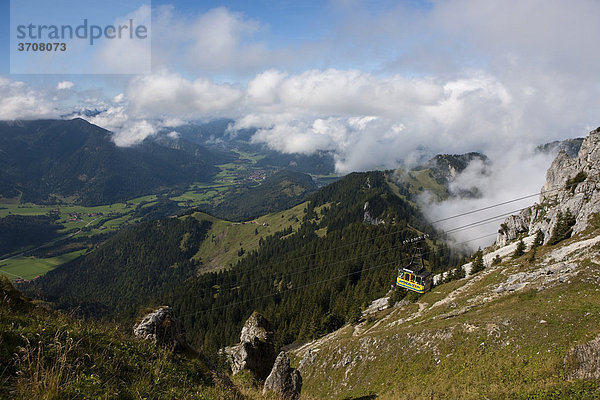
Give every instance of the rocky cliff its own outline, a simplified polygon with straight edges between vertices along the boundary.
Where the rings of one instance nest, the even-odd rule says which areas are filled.
[[[333,333],[303,345],[289,352],[293,365],[297,365],[303,380],[303,395],[313,398],[415,399],[546,398],[600,398],[600,288],[600,186],[596,183],[600,165],[600,128],[585,138],[577,155],[572,158],[562,151],[550,167],[539,203],[507,219],[500,228],[497,245],[483,256],[485,269],[472,274],[470,263],[463,265],[467,277],[440,284],[421,296],[411,296],[389,308],[369,307],[368,317],[355,325],[348,324]],[[525,254],[516,255],[519,235],[524,236]],[[538,230],[544,234],[544,242],[534,245]],[[563,234],[556,240],[558,230]]]
[[[576,138],[572,139],[568,139],[560,141],[555,141],[541,145],[536,148],[537,151],[543,153],[552,153],[556,154],[560,151],[565,151],[570,158],[575,158],[581,147],[582,141],[583,143],[583,138]]]
[[[590,132],[583,141],[576,157],[571,158],[566,152],[561,150],[548,170],[546,176],[546,181],[541,190],[539,203],[525,209],[519,214],[508,217],[501,226],[498,234],[496,244],[501,247],[514,240],[522,234],[535,235],[539,229],[544,235],[544,244],[550,243],[555,227],[570,214],[574,218],[569,222],[572,235],[581,232],[588,226],[591,217],[600,211],[600,182],[599,178],[600,168],[600,128]]]
[[[239,344],[224,349],[224,353],[230,365],[233,375],[245,370],[250,371],[258,381],[264,381],[270,373],[276,356],[273,339],[274,335],[273,329],[269,321],[256,311],[248,318],[241,331]]]

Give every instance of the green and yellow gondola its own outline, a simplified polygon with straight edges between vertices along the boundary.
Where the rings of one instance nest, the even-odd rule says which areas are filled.
[[[420,293],[425,293],[431,289],[432,281],[431,273],[425,268],[425,264],[423,259],[423,255],[421,247],[428,235],[424,235],[419,237],[406,240],[402,244],[412,244],[412,255],[408,264],[404,268],[399,268],[396,282],[397,286]]]
[[[410,269],[406,268],[402,268],[399,272],[396,283],[398,287],[399,286],[419,293],[424,293],[431,289],[431,273],[424,268],[419,271],[414,271]]]

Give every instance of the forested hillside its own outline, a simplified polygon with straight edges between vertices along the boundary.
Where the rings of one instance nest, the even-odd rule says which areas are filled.
[[[91,253],[50,272],[27,288],[31,295],[41,294],[46,300],[54,302],[58,308],[75,309],[84,314],[98,316],[109,316],[121,319],[133,318],[139,309],[159,294],[171,289],[185,279],[193,275],[196,265],[191,259],[204,239],[212,223],[190,218],[168,218],[142,223],[130,229],[125,230],[112,237]]]
[[[205,210],[221,218],[237,221],[241,221],[250,219],[273,212],[284,210],[301,203],[308,195],[316,190],[316,186],[309,175],[284,169],[265,179],[260,185],[252,187],[241,187],[231,191],[224,200],[214,207]]]
[[[394,285],[397,269],[407,259],[406,246],[402,245],[402,240],[433,231],[424,221],[419,211],[408,202],[394,195],[388,185],[382,172],[354,173],[311,196],[302,225],[296,233],[282,232],[266,239],[258,250],[250,254],[230,271],[203,275],[187,281],[161,300],[173,305],[184,321],[190,338],[208,353],[212,353],[223,346],[234,342],[243,323],[253,310],[260,310],[276,327],[278,346],[289,344],[297,340],[306,340],[334,330],[348,321],[355,320],[369,301],[386,293]],[[449,249],[440,243],[429,243],[425,252],[431,269],[445,269],[458,262],[451,255]],[[365,210],[380,222],[376,225],[365,221]],[[400,188],[408,196],[407,188]]]
[[[410,202],[393,193],[382,172],[352,174],[314,194],[308,201],[301,224],[295,229],[288,227],[260,240],[258,249],[248,252],[232,269],[193,277],[197,264],[191,260],[208,227],[205,214],[199,213],[177,219],[173,218],[145,223],[119,234],[85,257],[60,268],[37,281],[30,290],[64,308],[79,308],[96,317],[115,318],[129,323],[142,305],[171,304],[184,322],[190,341],[209,354],[215,354],[218,349],[235,341],[242,324],[254,309],[259,310],[273,322],[277,332],[277,344],[281,346],[321,335],[357,318],[365,305],[376,297],[384,295],[394,285],[397,268],[406,261],[407,249],[401,241],[425,233],[433,234],[433,229],[425,223],[421,214]],[[425,251],[428,265],[434,270],[446,269],[456,263],[448,248],[440,243],[429,241]],[[395,189],[406,198],[410,196],[407,187],[401,185]]]
[[[19,250],[44,243],[57,237],[58,235],[57,231],[63,227],[59,224],[56,224],[54,219],[50,216],[30,216],[10,215],[4,218],[0,218],[0,256]]]

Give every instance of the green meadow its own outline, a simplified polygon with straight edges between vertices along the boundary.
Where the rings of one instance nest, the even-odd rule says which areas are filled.
[[[17,278],[21,278],[25,280],[29,280],[42,275],[53,269],[82,255],[87,250],[79,250],[77,251],[50,258],[42,258],[21,256],[5,260],[0,262],[0,273],[12,280],[16,280]]]

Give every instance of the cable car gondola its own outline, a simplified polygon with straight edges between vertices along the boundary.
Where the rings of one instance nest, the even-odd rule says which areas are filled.
[[[430,272],[425,268],[420,243],[426,238],[424,237],[413,243],[416,243],[411,259],[407,266],[399,268],[396,283],[398,286],[420,293],[424,293],[431,289],[432,277]],[[421,259],[419,264],[416,259]]]

